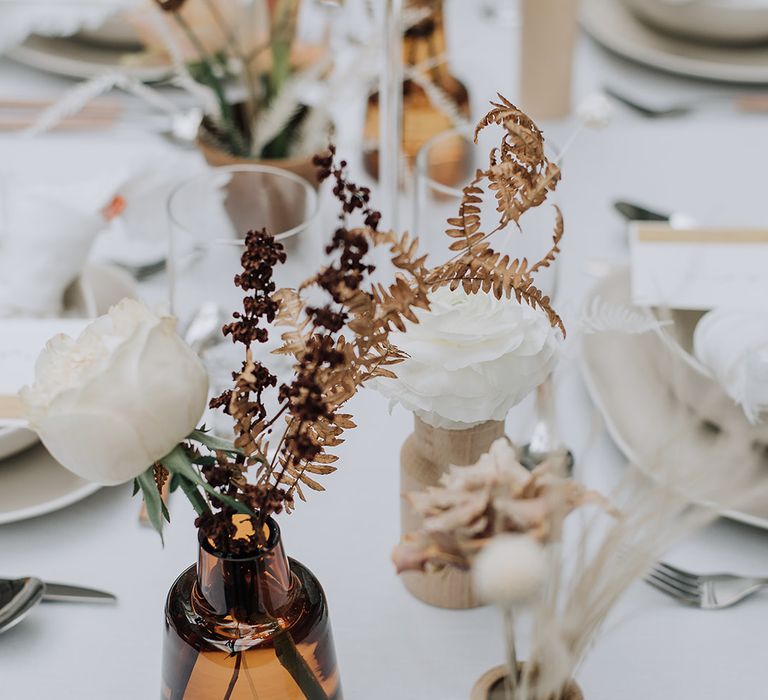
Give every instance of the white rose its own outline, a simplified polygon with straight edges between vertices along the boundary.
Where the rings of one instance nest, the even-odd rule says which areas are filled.
[[[141,303],[125,299],[87,327],[76,340],[62,334],[51,339],[37,360],[35,383],[20,392],[30,425],[50,452],[63,466],[88,481],[109,485],[131,480],[167,454],[194,429],[205,408],[208,389],[208,378],[200,359],[175,333],[175,319],[169,316],[157,316]]]
[[[405,333],[392,333],[391,342],[410,356],[392,369],[398,378],[377,381],[377,388],[394,403],[399,403],[433,426],[450,428],[467,427],[489,420],[503,420],[509,410],[545,380],[557,362],[561,336],[559,331],[552,328],[546,315],[514,300],[498,300],[488,293],[471,294],[443,287],[430,295],[431,311],[417,310],[419,324],[409,323]]]

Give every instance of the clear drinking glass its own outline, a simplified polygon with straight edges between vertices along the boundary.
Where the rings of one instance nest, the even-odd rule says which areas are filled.
[[[266,228],[286,247],[287,262],[276,269],[277,286],[295,286],[315,268],[323,251],[318,229],[319,213],[317,192],[309,182],[288,171],[266,165],[233,165],[210,169],[182,183],[173,190],[168,201],[171,243],[170,267],[171,305],[173,312],[183,321],[190,318],[203,301],[218,302],[227,313],[240,308],[241,290],[234,287],[234,276],[239,270],[245,234],[250,230]]]
[[[169,196],[170,247],[169,266],[171,310],[178,317],[180,334],[199,352],[209,373],[212,395],[217,395],[232,384],[231,373],[240,368],[244,355],[243,347],[222,336],[221,327],[231,319],[233,311],[241,311],[245,292],[235,286],[234,279],[241,269],[244,237],[248,230],[266,228],[285,246],[287,262],[276,267],[274,275],[277,287],[295,287],[318,268],[323,253],[317,192],[309,182],[290,172],[265,165],[234,165],[210,169],[180,184]],[[291,372],[291,364],[286,357],[269,354],[280,342],[280,329],[272,329],[268,342],[253,348],[255,356],[282,380]],[[206,418],[220,434],[231,432],[231,420],[218,411]]]

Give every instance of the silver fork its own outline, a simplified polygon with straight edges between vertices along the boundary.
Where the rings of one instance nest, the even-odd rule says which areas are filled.
[[[645,577],[646,582],[684,604],[704,609],[720,609],[732,606],[755,593],[768,584],[768,578],[747,577],[724,573],[706,574],[695,574],[675,567],[663,562],[658,562]]]
[[[684,116],[708,104],[732,104],[736,110],[743,112],[764,113],[768,110],[768,96],[763,93],[746,93],[741,95],[723,94],[719,95],[713,94],[692,99],[685,103],[676,103],[661,107],[652,106],[618,91],[610,86],[604,86],[602,90],[605,94],[646,118],[655,119]]]

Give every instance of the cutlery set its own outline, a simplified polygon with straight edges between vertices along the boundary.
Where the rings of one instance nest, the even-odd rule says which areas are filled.
[[[664,562],[659,562],[645,575],[645,582],[681,603],[701,609],[716,610],[730,607],[755,594],[768,584],[768,577],[747,577],[728,573],[698,574],[681,569]],[[614,209],[628,221],[648,221],[669,222],[673,227],[684,228],[693,224],[693,220],[685,214],[677,213],[663,213],[645,207],[636,203],[623,200],[617,200],[613,202]],[[606,91],[614,97],[618,95]]]
[[[753,595],[768,585],[768,577],[748,577],[725,573],[696,574],[660,561],[644,576],[647,583],[679,602],[692,607],[709,610],[717,610],[730,607]],[[15,579],[0,579],[0,633],[7,631],[20,622],[41,602],[102,603],[117,603],[117,598],[112,593],[80,586],[47,582],[35,577],[26,577]]]
[[[0,633],[5,632],[20,622],[41,602],[107,603],[114,603],[118,600],[113,594],[94,589],[66,584],[44,582],[35,576],[15,579],[0,579]]]
[[[630,97],[610,86],[604,86],[603,91],[606,95],[643,117],[650,119],[659,119],[679,117],[688,115],[709,105],[719,104],[730,105],[738,111],[748,113],[768,113],[768,94],[750,94],[734,96],[725,95],[719,96],[710,96],[681,103],[671,103],[661,107],[650,105],[634,97]]]
[[[646,582],[679,602],[694,607],[710,610],[717,610],[732,606],[757,592],[768,585],[768,577],[745,577],[727,573],[697,574],[683,570],[666,563],[660,562],[645,577]]]

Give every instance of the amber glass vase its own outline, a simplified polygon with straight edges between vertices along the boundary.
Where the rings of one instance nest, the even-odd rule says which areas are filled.
[[[278,526],[270,519],[268,544],[252,556],[225,556],[215,551],[205,538],[200,538],[198,563],[185,570],[171,588],[166,602],[162,694],[164,700],[342,700],[342,694],[325,595],[315,576],[302,564],[286,557]]]
[[[444,21],[443,0],[406,0],[405,7],[415,11],[426,11],[426,16],[406,31],[403,40],[403,63],[406,69],[414,69],[419,72],[423,80],[434,86],[444,98],[451,101],[456,112],[466,119],[470,114],[469,94],[464,84],[451,74],[446,61],[441,59],[447,54]],[[406,78],[403,83],[402,152],[409,167],[413,166],[418,151],[432,137],[455,126],[450,116],[437,106],[420,84],[412,79]],[[379,133],[379,92],[374,92],[368,99],[364,129],[364,140],[368,143],[378,142]],[[453,162],[460,162],[467,151],[466,141],[459,136],[443,144],[445,158]],[[364,166],[373,177],[378,177],[378,148],[364,152]],[[451,180],[450,185],[458,184]]]

